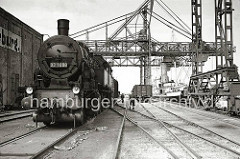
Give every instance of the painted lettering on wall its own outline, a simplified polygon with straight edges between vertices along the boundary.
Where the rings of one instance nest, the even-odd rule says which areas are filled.
[[[2,47],[10,49],[17,52],[21,52],[21,37],[18,35],[1,27],[0,28],[0,47]]]

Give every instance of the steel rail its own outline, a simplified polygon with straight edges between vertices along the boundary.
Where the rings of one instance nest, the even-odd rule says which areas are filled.
[[[41,126],[43,127],[40,127],[31,131],[26,133],[13,138],[6,141],[0,143],[0,147],[2,147],[6,145],[16,141],[24,138],[40,130],[44,128],[46,128],[46,126]]]
[[[1,119],[0,122],[1,123],[2,123],[14,120],[24,118],[31,116],[32,116],[32,113],[22,113],[22,115],[20,114],[16,114],[19,116],[10,115],[12,116],[6,116],[6,118],[7,119]],[[5,118],[5,117],[3,117],[1,118]]]
[[[186,110],[193,113],[207,117],[212,119],[215,120],[223,122],[236,127],[240,128],[240,125],[237,125],[233,123],[223,120],[219,118],[213,117],[212,116],[201,113],[201,110],[199,110],[195,109],[194,111],[192,110],[189,109],[191,108],[185,107],[186,109],[184,110]],[[235,117],[226,116],[229,118],[236,121],[240,122],[239,118],[233,118]],[[184,104],[172,102],[175,104],[180,104],[176,106],[182,105],[183,107]],[[172,103],[168,102],[166,103],[170,104]]]
[[[169,123],[170,122],[163,121],[159,119],[151,117],[141,113],[142,112],[140,112],[133,110],[133,111],[142,115],[148,118],[152,118],[153,120],[157,121],[159,120],[168,125],[172,127],[174,127],[185,132],[190,134],[201,139],[213,144],[214,145],[218,146],[219,147],[235,154],[239,156],[240,156],[240,153],[227,147],[210,140],[198,135],[186,130],[174,125]],[[212,133],[217,136],[222,138],[223,139],[228,140],[228,141],[233,143],[237,145],[238,146],[240,146],[240,144],[236,142],[222,136],[210,130],[199,125],[189,121],[181,117],[178,117],[181,119],[187,122],[195,125],[211,133]],[[174,114],[175,113],[169,112],[170,114]],[[152,105],[158,108],[160,108],[154,105]],[[176,114],[175,116],[177,116]]]
[[[77,129],[70,129],[72,130],[66,133],[66,134],[54,141],[48,146],[42,149],[36,153],[23,153],[25,154],[19,153],[0,153],[0,156],[28,156],[32,159],[39,158],[42,156],[51,149],[53,149],[55,145],[59,144],[61,142],[67,138],[74,134],[79,130]],[[42,126],[44,127],[41,127],[32,131],[19,136],[4,142],[0,143],[0,147],[3,147],[14,142],[18,140],[20,140],[37,132],[43,129],[48,127],[46,126]]]
[[[117,140],[115,149],[114,150],[114,154],[115,154],[113,158],[116,159],[120,158],[117,156],[119,156],[121,141],[123,133],[125,123],[126,117],[126,109],[124,113],[124,114],[120,128],[120,129]]]
[[[37,153],[30,158],[31,159],[36,159],[41,157],[42,156],[51,149],[53,149],[55,145],[56,145],[63,141],[67,138],[74,134],[78,131],[77,127],[76,129],[74,129],[69,132],[63,136],[58,139],[54,142]]]
[[[19,114],[26,113],[34,112],[36,110],[29,110],[25,111],[13,112],[0,114],[0,118],[7,117],[7,116],[11,116]]]
[[[148,110],[141,104],[140,104],[144,109],[145,110],[153,117],[150,117],[146,115],[138,113],[138,111],[132,110],[132,111],[137,113],[143,116],[148,118],[149,119],[156,121],[164,127],[175,139],[179,144],[179,145],[183,147],[184,149],[192,158],[200,159],[203,158],[192,149],[188,146],[178,137],[168,128],[167,128],[166,124],[162,121],[157,119],[153,113],[152,113]],[[124,107],[119,106],[122,108]]]
[[[166,147],[160,142],[156,139],[149,133],[148,132],[147,130],[142,127],[138,124],[137,123],[137,122],[133,120],[133,119],[126,115],[126,119],[140,129],[146,134],[154,141],[169,153],[174,159],[178,159],[178,158],[171,150]],[[110,109],[112,110],[118,114],[122,116],[124,116],[124,114],[123,114],[118,111],[114,109]]]
[[[176,135],[168,128],[167,127],[164,123],[163,121],[159,120],[158,120],[154,114],[147,109],[141,104],[140,104],[143,108],[145,110],[154,118],[157,119],[157,120],[159,124],[160,123],[178,142],[189,154],[190,155],[194,158],[201,159],[202,157],[187,145]]]
[[[164,109],[152,104],[154,106],[157,108],[166,112],[173,115],[182,120],[196,126],[209,132],[214,134],[215,135],[216,135],[226,140],[228,140],[228,141],[233,143],[239,146],[240,146],[240,143],[236,142],[221,135],[213,131],[208,129],[193,122],[188,120],[173,113],[169,111]]]
[[[210,140],[198,135],[184,129],[169,123],[165,121],[162,121],[163,123],[175,128],[187,133],[201,139],[210,143],[221,148],[233,153],[236,155],[240,156],[240,153],[225,146],[219,144],[215,142]],[[130,110],[141,115],[145,117],[156,121],[157,122],[161,121],[160,119],[154,118],[144,114],[140,112],[135,110]],[[224,139],[228,140],[233,143],[239,146],[240,146],[239,143],[237,143],[220,135],[215,133],[216,132],[212,132],[211,130],[208,130],[218,136],[223,138]]]

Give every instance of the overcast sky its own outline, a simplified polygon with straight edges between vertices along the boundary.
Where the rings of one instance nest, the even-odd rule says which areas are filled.
[[[56,21],[59,19],[65,18],[70,20],[70,34],[86,28],[106,21],[111,19],[133,11],[142,4],[144,0],[0,0],[0,5],[1,7],[15,16],[25,23],[32,27],[36,30],[43,34],[55,35],[57,32],[57,26]],[[120,91],[126,92],[130,92],[134,84],[139,84],[139,68],[127,67],[129,68],[114,68],[114,76],[118,79],[120,86]],[[214,0],[203,0],[203,37],[204,41],[214,42]],[[181,18],[191,27],[191,0],[164,0],[165,3]],[[234,37],[234,44],[237,48],[237,51],[234,56],[234,60],[237,65],[240,66],[240,28],[239,30],[240,22],[240,0],[233,0],[233,7],[235,10],[233,15],[234,19],[233,27]],[[160,25],[153,24],[152,27],[153,37],[166,42],[171,41],[171,30]],[[175,34],[175,41],[189,41],[176,33]],[[164,16],[164,12],[155,4],[155,11]],[[170,76],[173,74],[180,74],[178,70],[173,70]],[[153,72],[153,79],[158,76],[155,69]]]

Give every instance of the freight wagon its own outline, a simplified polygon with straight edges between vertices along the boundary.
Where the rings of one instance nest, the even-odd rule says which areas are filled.
[[[33,74],[37,66],[37,53],[40,46],[43,40],[43,36],[38,32],[15,17],[0,7],[0,67],[0,107],[3,108],[4,106],[10,108],[8,107],[16,106],[18,107],[21,100],[24,95],[20,88],[29,85],[33,84]]]
[[[134,98],[138,99],[142,101],[147,101],[145,100],[151,97],[152,97],[152,85],[135,85],[132,90],[131,95],[132,98]]]

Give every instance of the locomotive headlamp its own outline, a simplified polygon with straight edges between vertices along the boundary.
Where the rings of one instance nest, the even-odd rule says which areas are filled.
[[[72,90],[74,94],[78,94],[80,92],[80,88],[76,86],[74,86]]]
[[[28,94],[32,94],[33,92],[33,88],[31,87],[27,87],[26,90],[27,95]]]

